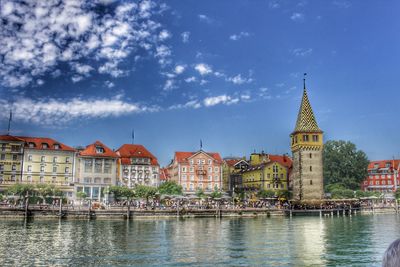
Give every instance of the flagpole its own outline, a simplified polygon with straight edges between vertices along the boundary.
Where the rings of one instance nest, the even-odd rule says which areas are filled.
[[[10,109],[10,114],[9,118],[8,127],[7,135],[10,135],[10,131],[12,118],[12,109]]]

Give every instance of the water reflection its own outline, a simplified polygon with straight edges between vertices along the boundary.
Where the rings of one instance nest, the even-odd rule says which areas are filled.
[[[64,221],[50,220],[18,221],[12,220],[0,221],[0,266],[18,266],[23,265],[52,266],[124,266],[129,265],[166,266],[222,266],[350,266],[379,266],[384,250],[400,234],[399,219],[397,215],[377,215],[373,216],[333,217],[320,218],[316,217],[239,218],[172,219],[123,221]]]

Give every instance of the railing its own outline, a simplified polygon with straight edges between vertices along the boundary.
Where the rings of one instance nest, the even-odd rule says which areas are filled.
[[[0,181],[0,185],[6,185],[23,184],[46,184],[62,186],[69,186],[73,183],[71,182],[61,182],[53,181],[49,182],[37,181],[11,181],[5,180],[7,181],[2,180],[4,181]]]

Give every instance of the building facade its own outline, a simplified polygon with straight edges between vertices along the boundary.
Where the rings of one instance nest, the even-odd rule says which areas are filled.
[[[292,161],[289,157],[285,155],[281,156],[277,155],[271,155],[263,153],[255,153],[251,154],[248,168],[240,171],[242,177],[243,189],[247,191],[270,190],[276,191],[281,190],[288,190],[289,180],[289,174],[291,169]]]
[[[142,145],[124,144],[119,148],[116,152],[120,158],[119,161],[119,168],[120,176],[119,182],[123,185],[125,185],[129,187],[133,187],[138,184],[142,185],[153,186],[158,186],[160,183],[160,167],[157,158],[151,153]]]
[[[241,170],[247,169],[249,165],[247,161],[246,162],[245,157],[241,158],[228,158],[224,159],[223,164],[223,191],[227,191],[231,194],[236,190],[242,191],[241,190],[243,187],[242,179]]]
[[[201,189],[206,193],[210,193],[216,189],[221,191],[222,185],[222,159],[218,153],[212,153],[201,150],[196,152],[176,152],[173,160],[170,166],[168,167],[171,180],[182,186],[184,194],[192,194]]]
[[[368,175],[365,179],[361,184],[361,189],[364,191],[372,191],[385,193],[389,193],[394,192],[399,188],[400,182],[399,176],[400,166],[400,160],[399,159],[395,160],[389,160],[371,161],[368,166]]]
[[[291,135],[291,148],[293,156],[293,168],[290,179],[292,184],[293,199],[302,201],[303,200],[321,199],[324,197],[323,184],[323,160],[322,156],[323,150],[323,133],[318,126],[310,103],[307,94],[306,88],[304,84],[304,90],[295,128]]]
[[[14,136],[8,135],[0,135],[0,189],[3,189],[9,185],[16,183],[21,181],[23,164],[23,158],[24,140]]]
[[[23,137],[18,138],[25,140],[24,149],[24,160],[22,178],[21,182],[32,184],[50,184],[55,186],[61,190],[68,198],[73,196],[74,171],[76,156],[76,152],[73,148],[53,139],[49,138]]]
[[[108,186],[116,185],[117,177],[117,165],[118,155],[112,150],[99,141],[89,145],[78,153],[75,184],[74,186],[75,198],[77,192],[85,192],[88,199],[99,201],[105,200],[106,195],[104,191]]]

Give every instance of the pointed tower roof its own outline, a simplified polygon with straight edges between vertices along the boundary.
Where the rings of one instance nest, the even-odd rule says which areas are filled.
[[[318,126],[310,103],[308,97],[305,85],[304,83],[303,97],[302,98],[301,105],[299,111],[295,128],[293,132],[293,133],[302,132],[322,132]]]

